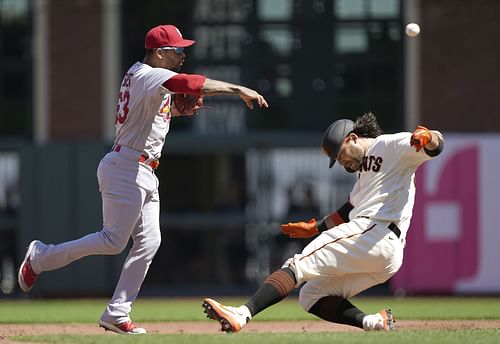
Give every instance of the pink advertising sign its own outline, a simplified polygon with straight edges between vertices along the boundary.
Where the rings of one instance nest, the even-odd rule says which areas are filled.
[[[442,155],[420,167],[416,176],[417,193],[412,222],[408,233],[403,266],[391,281],[391,287],[395,292],[420,293],[500,293],[500,175],[500,136],[471,136],[445,135],[445,149]]]

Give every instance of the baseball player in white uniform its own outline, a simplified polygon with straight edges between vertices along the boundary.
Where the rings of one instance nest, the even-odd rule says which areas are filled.
[[[19,270],[18,279],[21,289],[26,292],[32,289],[38,274],[63,267],[83,257],[91,255],[117,255],[125,249],[131,237],[133,244],[125,261],[115,292],[100,319],[99,325],[107,330],[123,334],[141,334],[147,331],[134,325],[129,316],[132,305],[138,294],[151,262],[160,244],[161,239],[159,217],[160,211],[158,187],[159,182],[155,173],[172,117],[183,115],[191,115],[199,108],[204,96],[225,95],[237,95],[252,109],[254,100],[261,108],[269,106],[261,94],[246,87],[209,79],[202,75],[177,73],[185,58],[184,48],[191,46],[195,41],[183,38],[179,30],[174,25],[161,25],[150,29],[145,38],[146,53],[143,62],[135,62],[126,73],[120,88],[116,119],[116,136],[113,147],[100,162],[97,173],[103,204],[103,226],[101,230],[76,240],[53,245],[37,240],[31,242]],[[171,100],[177,94],[186,94],[197,98],[196,105],[184,112],[174,106]]]
[[[383,309],[375,314],[365,314],[347,300],[372,286],[385,282],[398,271],[402,263],[405,239],[410,223],[415,194],[415,172],[419,165],[440,153],[443,147],[443,136],[437,131],[431,131],[421,125],[412,133],[406,132],[382,135],[374,114],[368,113],[353,122],[346,119],[335,121],[325,132],[321,145],[324,153],[330,157],[330,168],[337,160],[349,172],[358,174],[358,179],[350,194],[349,201],[335,212],[318,221],[312,219],[307,222],[288,223],[281,226],[283,233],[293,238],[307,238],[320,234],[298,254],[287,260],[282,268],[271,274],[246,304],[238,307],[225,306],[212,299],[204,299],[203,306],[207,317],[219,321],[224,332],[239,332],[252,317],[264,309],[282,300],[295,288],[301,286],[299,301],[305,310],[327,321],[354,326],[367,330],[394,330],[394,318],[391,309]]]

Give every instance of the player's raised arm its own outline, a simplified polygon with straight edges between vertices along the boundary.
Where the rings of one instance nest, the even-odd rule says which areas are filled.
[[[423,148],[429,156],[436,156],[441,153],[444,145],[444,141],[443,136],[439,131],[431,130],[423,126],[418,126],[413,132],[410,140],[410,144],[415,147],[416,151],[419,152]]]
[[[174,93],[187,94],[198,97],[228,95],[238,95],[250,109],[253,109],[253,100],[261,107],[268,107],[268,104],[264,97],[254,90],[243,86],[217,80],[207,78],[203,75],[191,74],[177,74],[163,83],[162,85]]]
[[[243,86],[237,85],[222,81],[207,78],[204,83],[201,89],[201,95],[204,96],[227,95],[238,95],[245,103],[250,109],[253,109],[253,101],[255,100],[260,107],[268,107],[268,104],[264,97],[254,90]]]

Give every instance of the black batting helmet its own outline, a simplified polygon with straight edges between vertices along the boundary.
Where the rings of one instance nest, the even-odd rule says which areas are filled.
[[[341,119],[332,123],[327,129],[322,137],[321,146],[330,158],[329,169],[333,166],[336,160],[337,155],[345,137],[353,130],[354,126],[354,122],[348,119]]]

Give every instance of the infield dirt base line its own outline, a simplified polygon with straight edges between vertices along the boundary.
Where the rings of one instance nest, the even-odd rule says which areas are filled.
[[[362,330],[353,327],[333,324],[323,321],[254,321],[247,325],[241,333],[270,333],[303,332],[357,332]],[[6,341],[8,337],[20,335],[59,334],[103,334],[106,332],[96,324],[2,324],[0,327],[0,341]],[[403,320],[396,321],[397,331],[420,330],[436,330],[477,329],[500,328],[500,320]],[[151,334],[213,334],[220,333],[220,328],[216,322],[202,321],[195,322],[173,322],[151,323],[138,323],[137,325],[145,328]],[[110,336],[116,334],[108,332]]]

